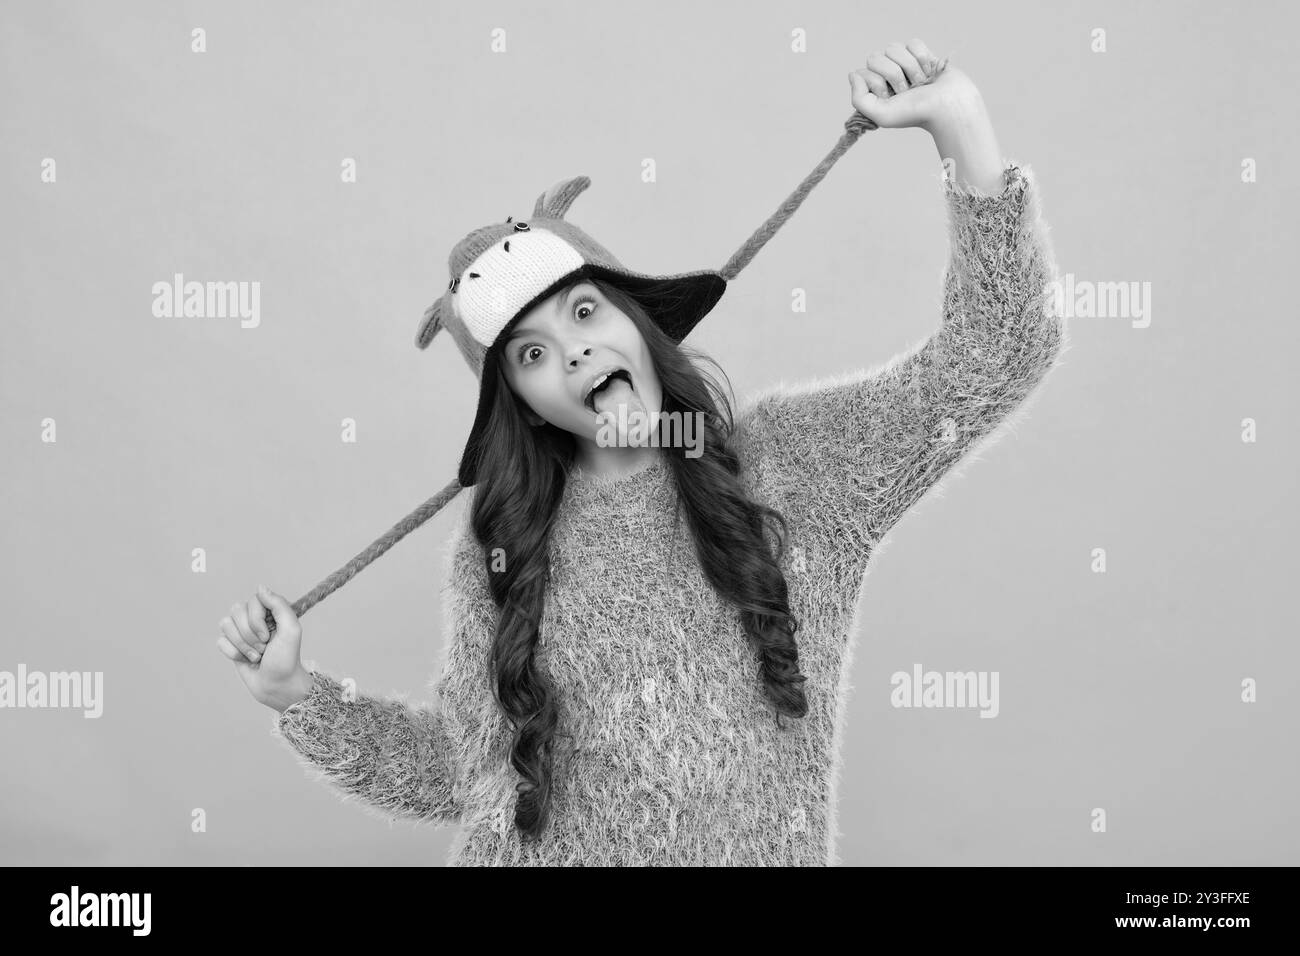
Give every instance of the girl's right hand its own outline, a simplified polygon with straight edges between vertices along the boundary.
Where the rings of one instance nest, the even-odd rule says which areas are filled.
[[[263,587],[246,604],[234,604],[230,613],[219,622],[222,634],[217,641],[217,648],[234,663],[238,674],[258,702],[281,711],[308,694],[312,685],[311,676],[302,665],[300,656],[302,627],[290,604],[281,596]],[[277,627],[273,637],[264,622],[267,610],[272,612]]]

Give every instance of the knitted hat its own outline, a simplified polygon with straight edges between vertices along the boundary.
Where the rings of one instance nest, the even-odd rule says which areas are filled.
[[[529,220],[484,226],[471,232],[454,247],[449,258],[450,282],[444,294],[424,313],[415,342],[425,349],[441,329],[447,329],[480,382],[477,414],[459,466],[458,483],[467,488],[477,481],[478,462],[497,390],[493,386],[500,355],[513,327],[537,304],[565,285],[583,278],[603,278],[635,298],[671,340],[679,343],[714,306],[727,287],[723,274],[710,270],[660,277],[630,271],[580,228],[562,218],[574,200],[592,181],[584,175],[557,184],[538,198]]]
[[[474,230],[456,245],[449,258],[450,282],[441,297],[424,312],[416,338],[417,347],[425,349],[441,329],[447,329],[480,382],[478,411],[460,463],[459,476],[397,523],[393,528],[291,605],[299,617],[440,510],[465,487],[475,484],[484,428],[491,411],[494,363],[508,332],[522,315],[567,283],[583,277],[601,277],[638,300],[661,329],[678,343],[713,308],[731,281],[795,211],[814,187],[863,132],[878,128],[876,123],[855,109],[835,147],[722,268],[657,277],[628,270],[604,248],[563,217],[576,196],[591,183],[584,175],[557,184],[537,199],[530,221],[497,223]],[[946,59],[913,88],[934,81],[944,70]],[[272,634],[277,626],[269,610],[265,621]]]

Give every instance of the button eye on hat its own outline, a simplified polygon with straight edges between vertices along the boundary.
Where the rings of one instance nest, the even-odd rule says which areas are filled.
[[[720,270],[707,270],[660,277],[628,271],[605,249],[563,217],[574,199],[591,183],[584,175],[558,183],[538,198],[530,222],[496,224],[473,231],[456,245],[449,258],[451,281],[441,297],[425,310],[415,340],[421,350],[446,327],[480,382],[479,409],[456,477],[372,544],[291,606],[300,617],[405,536],[436,514],[464,488],[476,483],[478,454],[494,388],[489,377],[501,335],[526,311],[567,283],[581,277],[600,276],[643,303],[653,321],[678,343],[713,308],[731,281],[798,208],[811,190],[864,132],[878,128],[874,122],[855,110],[834,148]],[[472,270],[477,279],[462,291],[460,279]],[[946,68],[946,59],[920,85],[931,82]],[[269,610],[264,619],[271,634],[277,626]],[[516,233],[512,246],[499,246],[500,239]]]

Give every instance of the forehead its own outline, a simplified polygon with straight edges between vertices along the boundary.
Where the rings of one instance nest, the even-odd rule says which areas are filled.
[[[514,328],[511,338],[516,335],[535,330],[543,322],[553,317],[566,298],[571,299],[580,293],[598,294],[598,289],[588,281],[584,280],[554,294],[536,305]]]

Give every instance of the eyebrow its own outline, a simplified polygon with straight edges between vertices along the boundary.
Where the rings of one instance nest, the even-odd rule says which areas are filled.
[[[579,283],[572,286],[561,296],[556,305],[556,315],[562,314],[570,298],[582,287],[583,283]],[[531,328],[517,327],[507,339],[505,344],[509,344],[519,337],[527,334],[531,334],[535,331]]]

